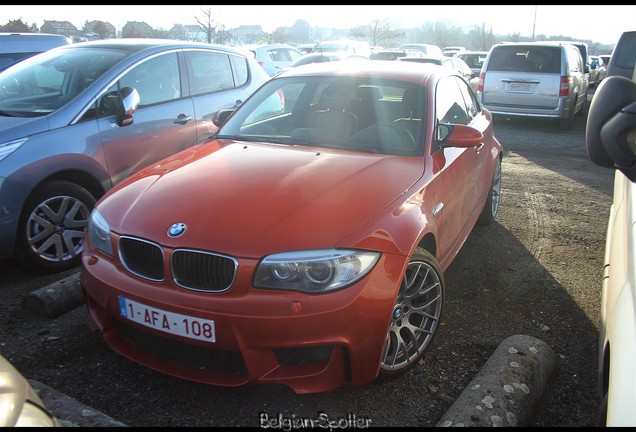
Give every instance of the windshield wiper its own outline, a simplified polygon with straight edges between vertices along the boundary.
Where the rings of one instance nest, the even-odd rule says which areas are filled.
[[[24,116],[14,112],[0,110],[0,115],[8,117],[24,117]]]

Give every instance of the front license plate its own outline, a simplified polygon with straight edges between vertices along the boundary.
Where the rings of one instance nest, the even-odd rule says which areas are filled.
[[[207,320],[162,310],[119,296],[119,302],[120,316],[145,326],[167,333],[193,339],[202,340],[208,342],[215,342],[215,324],[213,320]]]
[[[533,86],[532,84],[524,83],[510,83],[509,90],[509,91],[513,92],[517,92],[528,93],[532,92]]]

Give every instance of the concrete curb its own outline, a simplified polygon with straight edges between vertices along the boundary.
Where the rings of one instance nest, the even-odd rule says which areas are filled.
[[[23,299],[22,307],[44,316],[51,318],[55,318],[69,311],[86,303],[84,293],[79,282],[79,271],[65,278],[32,292]]]
[[[438,427],[525,427],[530,426],[550,383],[555,377],[558,364],[557,356],[552,349],[542,341],[532,337],[523,335],[515,335],[504,340],[471,382],[436,425]]]
[[[71,427],[126,427],[128,426],[108,416],[85,405],[76,400],[45,385],[37,381],[28,379],[28,382],[39,395],[47,409],[61,422],[62,426]]]

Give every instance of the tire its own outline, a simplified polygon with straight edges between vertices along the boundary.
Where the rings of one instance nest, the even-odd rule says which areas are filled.
[[[487,199],[477,222],[480,225],[488,225],[494,223],[500,206],[501,192],[501,158],[497,158],[494,169],[491,183]]]
[[[19,223],[16,244],[16,257],[21,264],[30,269],[41,272],[57,272],[67,270],[79,266],[84,239],[90,213],[95,206],[96,200],[86,189],[70,182],[57,180],[43,185],[34,191],[25,203]]]
[[[439,325],[444,302],[445,282],[436,259],[426,250],[418,248],[410,259],[401,284],[400,290],[396,298],[381,360],[379,378],[391,378],[401,375],[409,370],[417,364],[429,346]]]
[[[559,128],[562,130],[571,130],[573,125],[573,121],[575,113],[576,105],[576,100],[578,96],[574,95],[573,101],[571,104],[570,110],[568,112],[568,116],[559,120]]]

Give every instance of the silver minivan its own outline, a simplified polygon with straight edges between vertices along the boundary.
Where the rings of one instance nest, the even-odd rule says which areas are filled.
[[[143,39],[110,39],[99,41],[77,43],[53,49],[29,58],[0,72],[0,259],[15,257],[23,264],[36,270],[61,271],[79,265],[86,225],[92,208],[105,191],[142,168],[206,141],[217,129],[212,120],[216,111],[238,106],[270,77],[249,53],[226,46],[173,40]],[[282,110],[282,101],[272,101],[271,110]]]
[[[576,46],[568,43],[550,42],[505,42],[493,46],[489,52],[481,71],[477,91],[478,98],[481,104],[497,116],[539,117],[559,120],[560,129],[571,130],[574,116],[585,111],[587,99],[588,83],[581,54]]]

